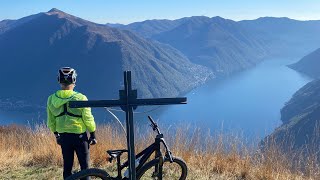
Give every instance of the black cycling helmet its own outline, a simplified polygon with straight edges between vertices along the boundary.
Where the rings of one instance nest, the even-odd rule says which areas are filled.
[[[58,82],[61,84],[65,84],[69,85],[70,84],[74,84],[76,81],[77,74],[75,70],[75,69],[68,67],[63,67],[59,69],[58,74]]]

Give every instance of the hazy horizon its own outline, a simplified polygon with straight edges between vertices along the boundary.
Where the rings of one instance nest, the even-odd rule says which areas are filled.
[[[238,22],[241,21],[251,20],[255,20],[261,18],[286,18],[299,21],[319,21],[320,19],[305,19],[305,20],[290,18],[292,17],[288,17],[282,16],[284,17],[270,16],[264,16],[258,17],[251,19],[242,19],[238,20],[232,19],[217,15],[215,16],[197,15],[188,16],[182,17],[178,17],[174,19],[155,18],[153,19],[146,19],[138,21],[126,23],[114,22],[109,22],[101,23],[93,21],[90,20],[83,17],[77,16],[73,14],[58,8],[52,7],[54,8],[49,9],[46,11],[39,12],[32,14],[27,15],[22,17],[19,17],[15,19],[0,19],[0,22],[6,20],[16,20],[32,15],[40,13],[45,13],[53,9],[56,9],[68,14],[73,15],[80,18],[93,22],[99,24],[118,24],[127,25],[131,23],[148,21],[151,20],[176,20],[184,18],[197,17],[209,17],[207,18],[221,17],[221,18],[230,20]]]
[[[84,0],[76,1],[72,0],[64,2],[56,2],[33,0],[29,1],[13,0],[14,1],[1,2],[0,20],[11,19],[18,19],[33,14],[41,12],[46,12],[53,8],[56,8],[68,13],[99,24],[112,23],[129,24],[129,23],[155,19],[167,19],[172,20],[184,17],[201,16],[213,17],[218,16],[236,21],[256,19],[260,17],[286,17],[297,20],[319,20],[320,14],[318,10],[320,6],[320,2],[313,0],[306,1],[288,0],[279,1],[273,0],[261,2],[257,2],[252,0],[237,1],[233,0],[227,0],[222,2],[206,0],[201,0],[196,2],[179,0],[175,1],[170,1],[166,0],[159,2],[141,0],[132,2],[127,0],[123,1],[108,1],[96,0],[95,3],[83,1]]]

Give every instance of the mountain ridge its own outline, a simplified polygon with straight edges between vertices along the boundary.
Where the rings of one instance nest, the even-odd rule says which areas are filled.
[[[305,56],[297,62],[293,64],[289,65],[289,67],[299,72],[307,75],[313,78],[320,78],[320,68],[319,70],[320,64],[320,48],[318,48],[318,49]]]
[[[153,38],[163,43],[169,44],[184,53],[192,62],[209,67],[215,72],[223,76],[252,67],[261,60],[267,50],[261,44],[260,40],[249,33],[234,21],[225,19],[218,17],[209,18],[207,17],[194,17],[169,31],[153,36]]]

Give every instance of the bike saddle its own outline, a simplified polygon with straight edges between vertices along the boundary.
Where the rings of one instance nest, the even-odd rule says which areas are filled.
[[[107,152],[110,156],[115,158],[125,152],[127,152],[129,151],[124,149],[122,150],[108,150]]]

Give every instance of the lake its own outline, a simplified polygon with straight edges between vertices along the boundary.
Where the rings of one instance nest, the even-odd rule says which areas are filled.
[[[311,79],[285,66],[293,63],[297,60],[287,59],[271,59],[261,63],[254,68],[219,81],[214,80],[194,90],[185,96],[188,98],[188,104],[172,106],[166,109],[159,118],[159,122],[181,125],[189,125],[193,127],[198,127],[202,129],[210,129],[211,132],[216,131],[230,132],[243,135],[247,138],[261,138],[271,133],[275,128],[281,124],[280,117],[280,110],[296,91],[311,80]]]
[[[31,125],[35,123],[43,122],[44,118],[41,118],[41,120],[38,119],[40,119],[38,113],[32,112],[34,113],[26,113],[10,112],[0,111],[0,125],[21,124],[19,125]]]

